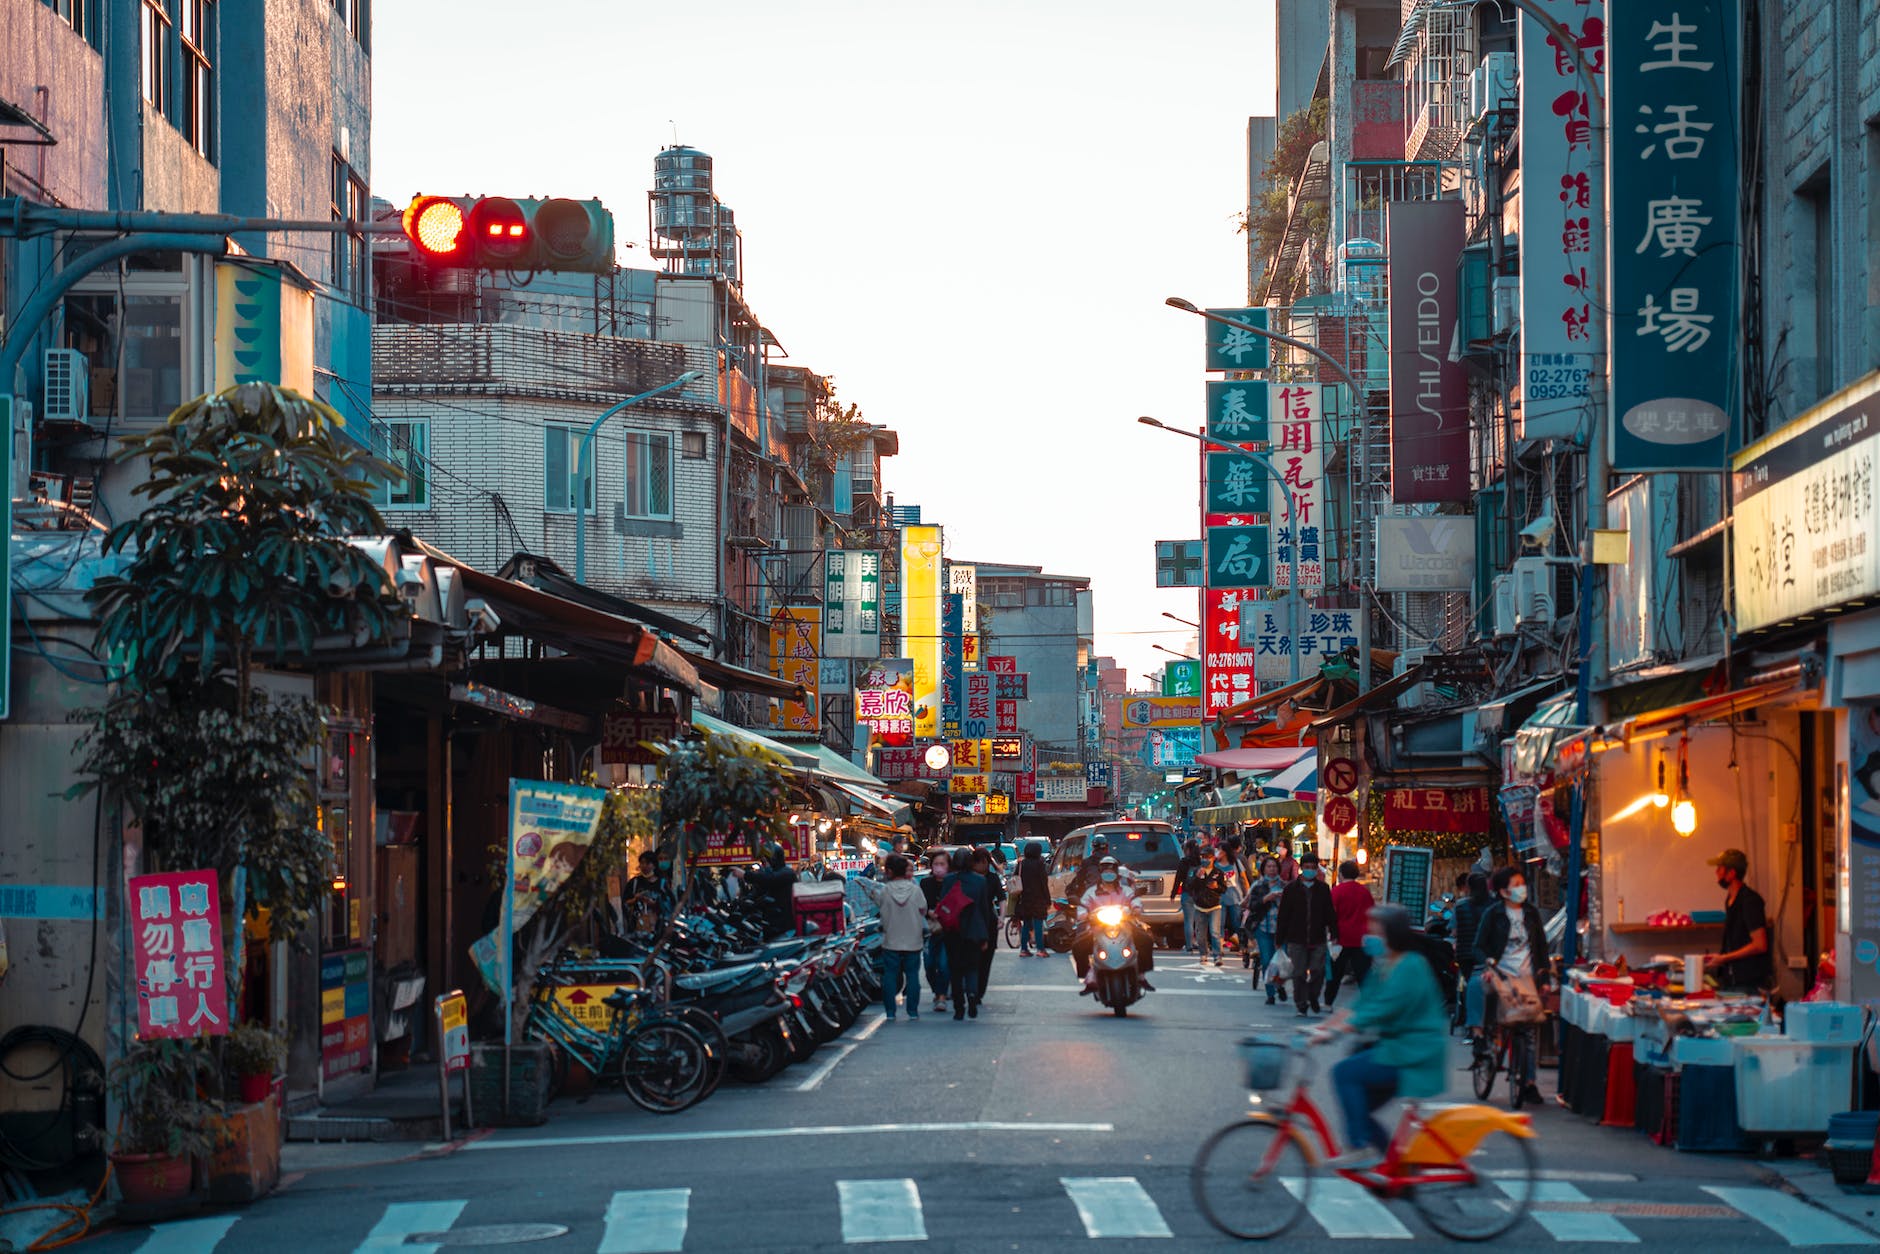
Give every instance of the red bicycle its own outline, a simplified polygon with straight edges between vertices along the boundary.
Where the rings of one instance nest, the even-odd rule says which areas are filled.
[[[1201,1147],[1191,1168],[1191,1189],[1199,1211],[1220,1231],[1243,1240],[1278,1236],[1294,1225],[1310,1203],[1318,1164],[1340,1153],[1334,1132],[1308,1091],[1312,1068],[1304,1038],[1249,1037],[1240,1046],[1256,1110],[1215,1132]],[[1516,1225],[1534,1198],[1537,1167],[1533,1146],[1534,1132],[1529,1117],[1478,1104],[1439,1107],[1426,1113],[1414,1102],[1407,1102],[1382,1162],[1372,1167],[1339,1169],[1336,1174],[1383,1198],[1407,1197],[1430,1226],[1449,1238],[1474,1241],[1494,1238]],[[1261,1091],[1287,1093],[1281,1105],[1269,1106],[1261,1096]]]

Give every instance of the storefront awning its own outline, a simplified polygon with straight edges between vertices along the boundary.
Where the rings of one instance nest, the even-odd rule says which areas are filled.
[[[1798,691],[1802,683],[1799,674],[1795,677],[1751,686],[1725,693],[1638,715],[1608,730],[1608,738],[1617,740],[1620,744],[1667,735],[1692,724],[1727,718]]]
[[[1279,772],[1261,785],[1260,790],[1264,797],[1289,799],[1301,802],[1313,802],[1317,800],[1318,779],[1316,754],[1301,758],[1291,766]]]
[[[1310,818],[1314,808],[1308,803],[1285,798],[1264,798],[1250,802],[1199,809],[1193,812],[1194,821],[1203,825],[1216,826],[1230,823],[1289,818]]]
[[[737,726],[695,710],[692,714],[692,725],[700,730],[757,748],[781,757],[797,770],[814,771],[821,765],[815,755],[800,747],[788,745],[771,739],[751,730]]]
[[[1410,666],[1403,673],[1375,686],[1368,692],[1361,694],[1337,708],[1328,712],[1313,725],[1320,726],[1342,722],[1363,711],[1393,704],[1398,696],[1423,681],[1423,666]]]
[[[802,685],[767,674],[747,669],[685,650],[680,650],[681,654],[694,665],[702,679],[715,687],[753,693],[760,696],[789,701],[802,701],[806,695]]]
[[[1224,723],[1248,721],[1258,715],[1288,701],[1298,702],[1316,694],[1326,683],[1322,676],[1315,675],[1222,710],[1215,720]]]
[[[835,787],[858,804],[894,824],[906,823],[911,816],[911,808],[907,803],[840,780],[833,780]]]
[[[1284,770],[1303,758],[1312,756],[1317,752],[1313,747],[1291,746],[1287,747],[1231,749],[1197,755],[1196,762],[1221,770],[1241,772],[1275,772]]]
[[[831,748],[818,742],[810,742],[792,746],[802,751],[814,755],[818,761],[817,772],[838,783],[857,786],[876,793],[888,790],[888,784],[855,764]]]

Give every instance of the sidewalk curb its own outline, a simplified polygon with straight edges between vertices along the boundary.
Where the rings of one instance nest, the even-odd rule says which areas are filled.
[[[1766,1185],[1786,1193],[1804,1203],[1863,1229],[1880,1239],[1880,1189],[1852,1192],[1833,1182],[1826,1169],[1809,1166],[1807,1171],[1820,1173],[1834,1191],[1830,1194],[1812,1192],[1778,1166],[1758,1160],[1755,1164],[1756,1173]]]
[[[364,1158],[358,1161],[330,1163],[303,1167],[284,1172],[275,1192],[284,1192],[309,1176],[338,1171],[366,1169],[449,1157],[473,1143],[489,1137],[491,1129],[473,1129],[447,1142],[420,1143],[405,1152],[384,1157]],[[362,1145],[383,1145],[387,1143],[354,1143]]]

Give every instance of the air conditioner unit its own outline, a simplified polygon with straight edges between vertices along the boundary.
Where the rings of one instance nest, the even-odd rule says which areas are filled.
[[[1469,115],[1472,125],[1480,124],[1491,115],[1513,105],[1518,100],[1518,66],[1516,56],[1513,52],[1490,52],[1468,77]]]
[[[44,416],[47,421],[63,420],[89,423],[89,363],[84,354],[74,349],[47,349],[44,360]]]
[[[1518,631],[1517,605],[1514,578],[1511,574],[1504,574],[1495,577],[1492,583],[1493,623],[1493,632],[1496,638],[1511,636]]]
[[[1552,568],[1544,557],[1523,557],[1515,561],[1512,574],[1515,604],[1515,621],[1519,626],[1532,624],[1551,626],[1555,612]]]
[[[1512,334],[1518,326],[1519,312],[1520,280],[1518,276],[1496,276],[1492,282],[1492,332],[1496,335]]]
[[[1402,676],[1423,662],[1430,652],[1428,648],[1406,648],[1399,652],[1393,670],[1393,676]],[[1419,683],[1408,688],[1398,697],[1397,704],[1400,708],[1413,709],[1425,703],[1431,695],[1431,686],[1426,683]]]

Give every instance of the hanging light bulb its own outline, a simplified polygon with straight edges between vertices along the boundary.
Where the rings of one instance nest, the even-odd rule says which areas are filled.
[[[1678,799],[1672,809],[1672,827],[1680,836],[1689,836],[1694,832],[1696,825],[1696,813],[1694,804],[1689,795],[1688,756],[1688,735],[1680,742],[1678,772]]]
[[[1657,786],[1651,798],[1652,805],[1656,808],[1663,809],[1670,805],[1671,799],[1666,790],[1666,765],[1662,754],[1659,754],[1657,764]]]
[[[1355,860],[1361,867],[1367,865],[1368,861],[1368,852],[1364,847],[1359,847],[1356,851],[1355,856]]]

